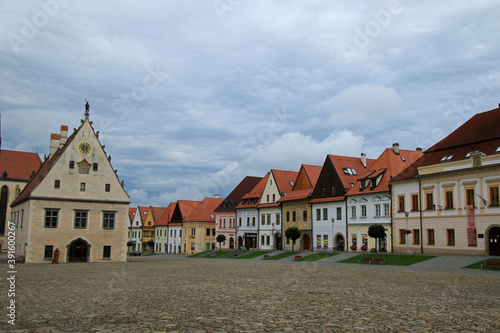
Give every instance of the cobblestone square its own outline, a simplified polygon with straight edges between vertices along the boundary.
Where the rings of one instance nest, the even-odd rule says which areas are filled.
[[[310,264],[221,259],[217,260],[205,259],[135,257],[125,264],[90,263],[50,265],[38,264],[17,264],[16,289],[16,326],[7,325],[7,296],[2,297],[3,319],[0,331],[5,332],[344,332],[348,331],[451,332],[500,332],[500,277],[496,275],[464,274],[381,269],[373,267],[329,266]],[[6,295],[7,284],[5,277],[1,283],[2,295]]]

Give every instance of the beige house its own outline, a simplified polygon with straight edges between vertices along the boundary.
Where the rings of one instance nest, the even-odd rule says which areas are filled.
[[[80,127],[68,138],[66,127],[62,127],[61,134],[51,134],[50,154],[32,179],[11,206],[14,216],[21,216],[16,226],[16,254],[29,263],[50,263],[57,248],[59,252],[59,263],[72,262],[126,262],[129,198],[111,165],[110,160],[100,143],[89,119],[89,106],[87,102],[85,116]]]
[[[500,171],[500,108],[477,114],[448,136],[427,150],[421,158],[392,180],[394,252],[439,253],[457,254],[500,255],[500,207],[499,203]]]

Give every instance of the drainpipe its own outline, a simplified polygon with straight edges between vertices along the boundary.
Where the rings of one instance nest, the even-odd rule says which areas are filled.
[[[312,251],[314,251],[314,238],[313,221],[312,214],[313,216],[312,208],[312,204],[310,203],[308,203],[308,205],[310,208],[310,217],[311,233],[311,237],[310,246],[312,247]]]
[[[421,254],[423,254],[423,221],[422,202],[422,189],[421,178],[417,176],[419,187],[419,208],[420,228],[420,238]]]
[[[390,183],[389,182],[390,199],[391,197],[390,204],[390,211],[391,221],[390,225],[391,239],[391,253],[394,253],[394,249],[393,251],[394,245],[394,237],[393,232],[394,234],[393,227],[393,222],[394,224],[393,217],[393,197],[392,184]]]

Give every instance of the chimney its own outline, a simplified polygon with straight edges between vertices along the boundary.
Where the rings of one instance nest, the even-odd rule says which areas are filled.
[[[418,152],[423,152],[423,148],[419,147],[418,146],[415,150]]]
[[[62,148],[65,144],[67,140],[68,134],[68,126],[64,125],[61,125],[60,139],[59,148]]]
[[[50,148],[49,159],[53,156],[56,151],[58,150],[60,141],[60,134],[51,133],[50,144]]]
[[[398,155],[399,155],[399,143],[394,143],[392,148],[395,154]]]
[[[213,197],[215,198],[219,198],[219,194],[214,194]]]
[[[365,153],[361,153],[361,162],[364,168],[367,168],[366,159],[366,155]]]

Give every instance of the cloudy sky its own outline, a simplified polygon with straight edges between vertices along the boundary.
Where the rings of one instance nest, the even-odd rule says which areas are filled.
[[[496,108],[500,100],[500,3],[496,1],[361,1],[295,0],[100,1],[46,0],[32,1],[3,0],[0,15],[0,107],[2,125],[2,148],[48,154],[50,132],[58,133],[62,123],[72,129],[79,126],[86,98],[91,106],[91,119],[129,195],[133,205],[165,206],[179,199],[197,199],[217,193],[225,197],[246,175],[263,176],[272,168],[298,171],[301,164],[323,164],[327,153],[359,157],[363,151],[372,159],[398,141],[402,149],[428,148],[476,113]]]

